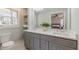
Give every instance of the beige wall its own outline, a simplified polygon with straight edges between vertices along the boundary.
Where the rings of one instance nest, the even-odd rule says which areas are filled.
[[[23,10],[22,8],[19,12],[21,21],[20,24],[23,25],[24,23],[24,16],[27,15],[27,10],[23,8]]]

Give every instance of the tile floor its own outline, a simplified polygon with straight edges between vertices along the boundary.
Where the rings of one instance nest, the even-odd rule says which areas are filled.
[[[2,46],[1,50],[26,50],[24,46],[24,40],[22,39],[20,40],[18,40],[16,41],[14,46],[3,48]]]

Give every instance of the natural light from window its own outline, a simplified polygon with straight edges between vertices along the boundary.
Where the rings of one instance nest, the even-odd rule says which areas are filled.
[[[5,8],[1,9],[0,7],[0,25],[17,25],[18,23],[18,12],[12,9],[6,8],[8,9]]]

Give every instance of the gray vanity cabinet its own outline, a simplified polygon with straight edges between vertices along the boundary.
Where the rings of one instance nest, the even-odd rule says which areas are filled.
[[[34,33],[29,32],[25,32],[24,35],[24,44],[26,48],[26,49],[35,50],[77,50],[77,40],[76,40],[65,38],[58,37],[46,35]]]

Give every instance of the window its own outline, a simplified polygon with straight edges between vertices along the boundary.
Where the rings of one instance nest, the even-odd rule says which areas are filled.
[[[12,9],[8,9],[5,8],[1,9],[0,10],[0,25],[17,25],[18,23],[18,12]]]

